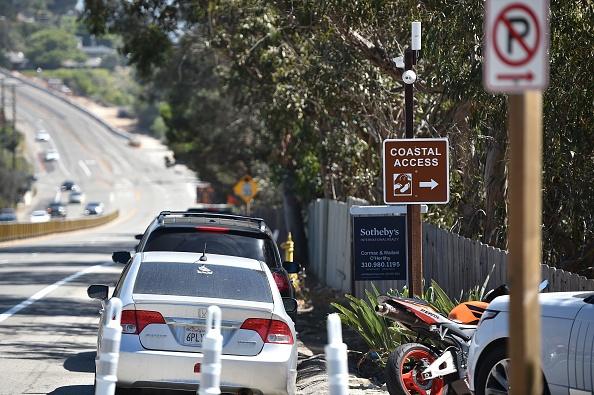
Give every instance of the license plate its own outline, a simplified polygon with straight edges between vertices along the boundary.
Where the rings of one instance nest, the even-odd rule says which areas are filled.
[[[202,346],[202,339],[206,332],[205,328],[199,327],[185,327],[183,341],[184,345],[195,346]]]

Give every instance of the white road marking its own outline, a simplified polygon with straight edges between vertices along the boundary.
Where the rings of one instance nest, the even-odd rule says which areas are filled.
[[[55,283],[44,288],[36,293],[28,299],[14,306],[5,312],[0,315],[0,323],[4,321],[20,311],[25,308],[31,305],[37,301],[43,298],[50,293],[59,287],[81,276],[91,272],[99,268],[112,265],[114,263],[108,262],[108,263],[92,266],[71,275]]]
[[[89,177],[91,176],[91,172],[89,168],[86,163],[82,160],[79,160],[79,165],[85,174]]]

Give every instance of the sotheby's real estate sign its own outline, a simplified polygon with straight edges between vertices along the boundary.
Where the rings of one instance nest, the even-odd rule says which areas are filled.
[[[386,216],[382,217],[374,216],[353,216],[354,281],[374,280],[407,280],[406,239],[406,215],[399,216]]]

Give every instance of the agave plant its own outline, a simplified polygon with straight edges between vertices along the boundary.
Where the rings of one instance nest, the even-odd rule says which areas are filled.
[[[348,299],[348,305],[344,306],[338,303],[332,303],[333,307],[338,310],[338,313],[343,323],[357,332],[365,342],[369,348],[368,354],[373,352],[377,352],[381,363],[385,364],[385,358],[389,352],[400,344],[410,341],[410,331],[375,313],[375,307],[377,303],[377,298],[381,295],[374,285],[372,291],[366,290],[366,299],[360,299],[348,294],[344,296]]]

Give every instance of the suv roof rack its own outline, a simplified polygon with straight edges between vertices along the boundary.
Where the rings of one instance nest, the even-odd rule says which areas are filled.
[[[264,219],[260,218],[250,217],[237,215],[203,212],[172,211],[161,211],[158,216],[158,221],[160,224],[164,223],[164,217],[175,216],[191,217],[204,218],[218,218],[225,219],[242,221],[246,221],[258,225],[260,231],[265,232],[267,227],[265,223]]]

